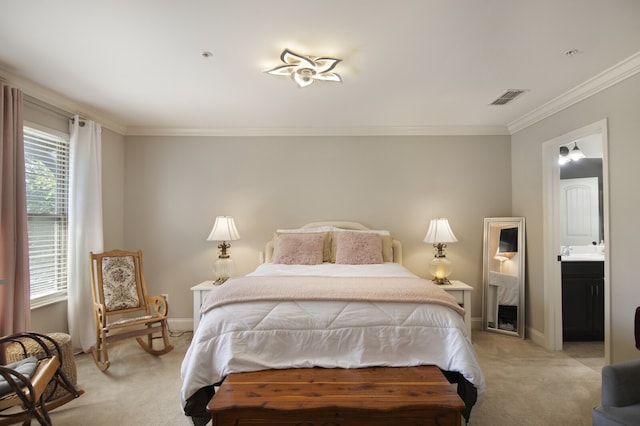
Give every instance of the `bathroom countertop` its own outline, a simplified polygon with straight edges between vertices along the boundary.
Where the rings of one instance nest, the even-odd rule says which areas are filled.
[[[604,261],[604,254],[590,253],[586,254],[572,254],[568,256],[561,256],[561,262],[575,262],[579,261],[582,262],[586,261],[589,262],[593,262]]]

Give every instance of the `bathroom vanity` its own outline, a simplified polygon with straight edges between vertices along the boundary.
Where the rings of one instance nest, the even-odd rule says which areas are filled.
[[[562,266],[562,299],[563,341],[598,341],[604,339],[604,261],[596,260],[577,260],[585,257],[575,256],[573,260],[568,260],[563,255]]]

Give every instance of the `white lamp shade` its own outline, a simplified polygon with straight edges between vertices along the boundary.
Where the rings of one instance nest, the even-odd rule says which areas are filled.
[[[440,243],[450,243],[458,241],[453,233],[448,221],[446,218],[440,218],[436,219],[432,219],[429,226],[428,231],[423,242],[435,244]]]
[[[231,241],[240,239],[240,236],[235,225],[233,217],[229,216],[218,216],[215,221],[213,228],[207,238],[207,241]]]

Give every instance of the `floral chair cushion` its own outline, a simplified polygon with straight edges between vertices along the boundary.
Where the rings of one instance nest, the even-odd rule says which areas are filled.
[[[113,311],[130,308],[136,308],[140,307],[140,302],[137,289],[134,260],[132,256],[120,256],[118,257],[104,257],[102,261],[102,265],[104,300],[105,306],[107,311]]]

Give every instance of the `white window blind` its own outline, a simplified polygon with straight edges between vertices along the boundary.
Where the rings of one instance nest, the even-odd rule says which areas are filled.
[[[31,297],[32,306],[66,295],[67,281],[67,235],[69,156],[69,138],[24,126],[25,173],[27,204]]]

